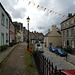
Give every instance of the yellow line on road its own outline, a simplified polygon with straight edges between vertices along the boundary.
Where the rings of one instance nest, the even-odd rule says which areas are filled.
[[[58,58],[64,61],[74,67],[75,67],[74,65],[70,63],[72,61],[68,61],[61,59],[59,56]],[[47,51],[56,56],[56,55],[48,50]]]

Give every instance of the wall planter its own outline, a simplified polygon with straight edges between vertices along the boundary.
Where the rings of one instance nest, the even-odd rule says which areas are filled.
[[[8,45],[1,45],[1,51],[3,51],[7,49]]]

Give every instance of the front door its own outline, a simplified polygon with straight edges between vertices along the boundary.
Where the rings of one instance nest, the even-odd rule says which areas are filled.
[[[69,46],[69,40],[67,40],[67,46]]]

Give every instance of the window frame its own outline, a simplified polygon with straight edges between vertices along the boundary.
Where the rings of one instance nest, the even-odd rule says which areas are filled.
[[[8,28],[8,19],[6,17],[6,28]]]
[[[4,27],[5,23],[5,16],[2,12],[1,19],[1,25],[3,25]]]

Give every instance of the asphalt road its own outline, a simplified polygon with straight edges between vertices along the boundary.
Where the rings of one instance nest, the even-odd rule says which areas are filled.
[[[75,65],[74,65],[70,63],[63,59],[66,57],[61,57],[58,55],[49,51],[49,49],[44,47],[44,51],[43,55],[49,59],[50,61],[54,63],[54,67],[56,64],[58,70],[59,69],[65,69],[66,70],[75,69]]]

